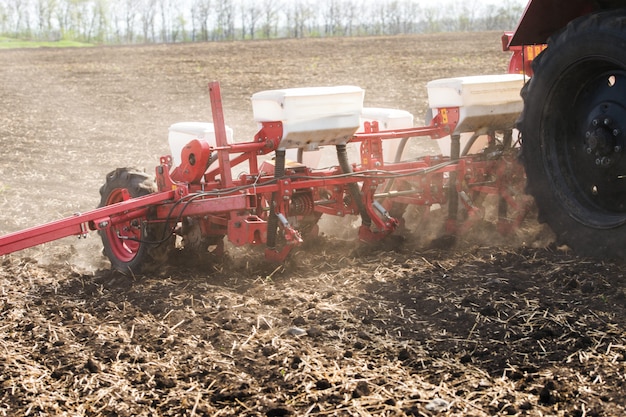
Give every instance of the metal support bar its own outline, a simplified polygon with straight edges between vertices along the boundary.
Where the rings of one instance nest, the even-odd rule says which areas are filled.
[[[229,151],[223,112],[220,87],[218,82],[212,82],[208,85],[211,102],[212,114],[214,126],[220,170],[220,175],[223,186],[227,188],[233,186]]]
[[[91,211],[5,235],[0,237],[0,256],[48,242],[73,235],[83,236],[86,230],[99,230],[108,227],[115,222],[115,216],[132,217],[135,213],[137,218],[145,215],[148,206],[162,203],[172,199],[175,191],[165,191],[151,194],[99,208]]]

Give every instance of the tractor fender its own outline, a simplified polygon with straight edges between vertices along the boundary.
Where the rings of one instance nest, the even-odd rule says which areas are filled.
[[[547,39],[554,33],[565,27],[568,23],[578,17],[599,11],[616,9],[626,7],[626,0],[530,0],[523,14],[513,35],[510,39],[507,47],[547,43]]]

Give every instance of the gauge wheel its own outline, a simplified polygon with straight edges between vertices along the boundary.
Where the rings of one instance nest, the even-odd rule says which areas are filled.
[[[166,261],[174,240],[169,238],[172,234],[167,232],[165,223],[148,223],[148,217],[129,220],[122,223],[116,224],[99,231],[102,240],[104,254],[110,260],[112,268],[126,274],[138,274],[154,271]],[[156,183],[145,173],[132,168],[119,168],[107,174],[105,184],[100,188],[101,199],[99,208],[124,201],[126,191],[131,198],[141,197],[156,191]]]

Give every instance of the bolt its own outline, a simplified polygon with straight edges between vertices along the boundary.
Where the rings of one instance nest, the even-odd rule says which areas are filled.
[[[621,133],[619,129],[614,129],[612,133],[613,133],[613,136],[617,136],[616,137],[620,135],[620,133]]]
[[[594,119],[592,122],[592,125],[595,126],[593,127],[598,126],[599,122],[599,120],[598,119]]]
[[[610,158],[606,157],[605,157],[603,158],[602,159],[602,164],[603,166],[607,166],[611,164],[612,160]]]
[[[603,122],[605,126],[608,126],[611,122],[612,121],[608,118],[605,118]]]
[[[601,158],[597,158],[595,162],[596,165],[599,166],[601,165],[602,161],[599,159]]]
[[[589,154],[591,154],[593,151],[591,147],[587,147],[586,149],[586,153]]]
[[[109,222],[107,221],[103,221],[98,224],[98,226],[101,228],[106,228],[109,224]]]
[[[622,151],[622,147],[618,145],[614,147],[614,152],[616,153],[620,153]]]
[[[587,139],[590,138],[591,135],[591,131],[587,131],[585,135],[585,136]]]

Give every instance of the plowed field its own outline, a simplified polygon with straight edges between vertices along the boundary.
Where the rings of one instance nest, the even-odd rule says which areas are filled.
[[[531,217],[512,236],[500,236],[486,223],[445,249],[433,247],[422,229],[407,222],[408,231],[380,246],[359,245],[351,219],[328,221],[322,235],[293,252],[283,266],[265,264],[261,251],[230,247],[225,260],[207,259],[193,265],[176,259],[151,276],[125,276],[109,270],[96,233],[84,240],[70,238],[3,257],[0,272],[0,415],[135,416],[285,416],[289,415],[420,416],[626,416],[626,267],[623,262],[581,258],[552,242],[550,233]],[[68,49],[0,50],[0,230],[2,234],[92,209],[100,200],[98,191],[106,174],[117,167],[132,166],[152,171],[160,156],[168,153],[167,126],[179,121],[210,121],[210,105],[206,86],[209,81],[221,81],[226,123],[234,129],[236,140],[251,140],[256,130],[249,98],[255,92],[268,89],[320,85],[358,85],[366,90],[365,106],[399,108],[412,112],[420,125],[427,110],[426,81],[452,76],[502,73],[507,68],[498,33],[462,33],[378,38],[293,40]],[[438,152],[437,143],[424,139],[414,147],[424,153]]]

